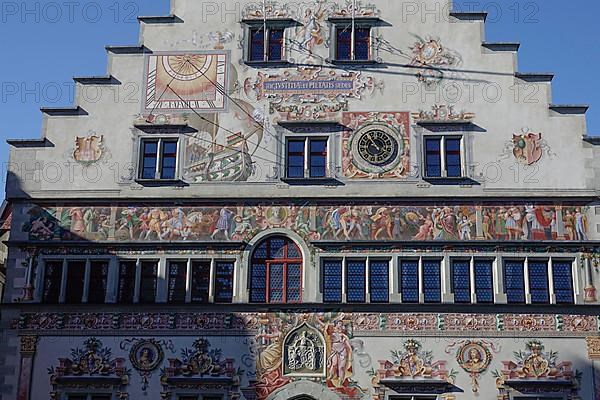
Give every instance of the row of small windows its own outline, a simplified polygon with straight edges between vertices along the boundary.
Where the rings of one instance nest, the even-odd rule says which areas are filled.
[[[285,149],[285,179],[319,179],[331,177],[331,170],[328,166],[331,157],[330,138],[321,136],[287,138]],[[460,178],[465,176],[463,154],[462,136],[452,136],[426,136],[423,145],[424,169],[423,173],[426,178]],[[139,179],[151,181],[158,180],[170,181],[178,179],[178,159],[179,151],[178,140],[176,136],[161,138],[142,138],[140,148],[140,156]]]
[[[339,61],[345,62],[352,61],[372,61],[372,27],[364,23],[358,24],[346,23],[334,23],[334,34],[332,38],[335,44],[331,47],[335,50],[332,62]],[[254,24],[249,27],[247,44],[248,48],[247,61],[256,63],[271,62],[285,62],[285,52],[286,42],[285,27],[278,23],[265,22],[258,25]],[[292,41],[292,47],[296,47],[301,52],[311,51],[301,43]]]
[[[513,260],[505,260],[503,267],[503,284],[509,304],[528,304],[526,293],[530,293],[530,304],[551,304],[550,289],[552,287],[556,304],[573,304],[575,300],[573,282],[572,261],[526,260]],[[390,285],[390,260],[379,260],[325,259],[322,263],[322,282],[323,298],[325,303],[337,303],[344,302],[343,293],[346,293],[346,303],[365,303],[368,295],[371,303],[389,303]],[[442,303],[442,259],[400,259],[398,263],[398,288],[403,303]],[[463,304],[477,303],[488,304],[494,303],[494,259],[452,259],[450,266],[451,291],[454,295],[454,303]]]
[[[67,400],[111,400],[114,398],[112,394],[69,394],[64,398]],[[177,400],[221,400],[224,398],[221,396],[208,395],[196,394],[183,395],[177,396]]]
[[[167,301],[174,304],[191,303],[206,304],[210,302],[219,303],[231,303],[233,299],[234,261],[190,260],[169,260],[168,265],[167,288]],[[45,262],[42,298],[44,303],[91,304],[101,304],[106,302],[107,298],[109,267],[109,261],[48,260]],[[131,304],[135,303],[150,304],[157,302],[158,276],[159,261],[155,260],[124,260],[119,263],[117,290],[117,302],[123,304]]]

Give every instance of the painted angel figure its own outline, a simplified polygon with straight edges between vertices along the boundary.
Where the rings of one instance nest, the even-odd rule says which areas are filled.
[[[304,12],[303,21],[303,26],[298,31],[295,38],[297,42],[298,50],[303,53],[308,53],[307,62],[312,61],[314,57],[314,48],[323,44],[325,40],[323,36],[323,29],[322,24],[326,15],[326,9],[323,9],[323,1],[317,1],[314,7],[307,7]]]

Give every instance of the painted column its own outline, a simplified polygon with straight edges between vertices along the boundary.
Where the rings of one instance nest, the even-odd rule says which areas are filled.
[[[28,258],[28,264],[26,274],[26,283],[23,289],[23,301],[33,301],[34,286],[32,281],[34,274],[33,270],[35,263],[35,253],[31,252]]]
[[[600,400],[600,337],[587,337],[588,358],[592,361],[593,368],[594,388],[594,396],[593,400]]]
[[[30,400],[31,393],[30,391],[33,369],[34,359],[39,339],[37,336],[22,336],[20,339],[20,347],[21,359],[19,377],[18,385],[17,400]]]
[[[595,303],[597,300],[597,291],[594,284],[593,279],[592,262],[593,264],[592,255],[590,254],[583,254],[582,257],[582,261],[585,273],[585,277],[586,285],[584,289],[585,296],[584,301],[587,303]]]

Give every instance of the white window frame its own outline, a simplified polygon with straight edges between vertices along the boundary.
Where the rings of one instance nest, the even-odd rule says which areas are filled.
[[[141,181],[167,181],[178,180],[180,176],[181,148],[181,141],[179,136],[141,136],[139,142],[138,147],[139,151],[137,179]],[[164,142],[177,142],[176,155],[175,175],[173,179],[170,178],[166,179],[161,178],[162,170],[161,166],[163,157]],[[154,178],[143,178],[144,166],[144,144],[147,142],[157,142],[157,159],[155,167],[155,173]]]
[[[259,64],[264,63],[283,63],[287,62],[287,48],[286,44],[288,39],[288,25],[282,22],[265,20],[258,23],[249,23],[245,31],[246,44],[245,46],[246,55],[244,58],[245,62],[249,64],[255,63]],[[281,60],[269,60],[270,32],[273,29],[283,29],[281,56]],[[263,60],[251,60],[252,48],[253,43],[252,40],[252,30],[258,28],[262,28],[264,31],[263,50]]]
[[[328,179],[333,178],[333,171],[336,169],[331,166],[333,157],[332,152],[333,149],[332,144],[332,135],[325,135],[319,134],[317,135],[304,135],[294,136],[290,135],[285,137],[284,150],[284,178],[290,180],[311,180]],[[288,143],[291,141],[300,141],[304,138],[304,176],[301,178],[289,177],[288,172]],[[311,140],[326,140],[326,154],[325,177],[310,177],[310,144]]]
[[[465,134],[461,132],[453,133],[447,132],[449,133],[443,133],[427,134],[423,135],[422,143],[421,147],[423,164],[422,162],[422,169],[423,177],[430,179],[460,179],[469,178],[466,169],[466,157]],[[448,177],[448,172],[446,162],[446,141],[449,139],[460,139],[460,145],[461,177]],[[440,139],[441,172],[440,176],[432,176],[428,175],[427,166],[427,149],[426,144],[428,139]]]
[[[330,36],[331,40],[330,55],[330,61],[333,63],[372,63],[377,58],[375,52],[375,39],[374,41],[376,25],[371,19],[367,20],[364,20],[360,18],[336,19],[330,19]],[[357,60],[355,52],[356,36],[356,28],[370,28],[369,39],[369,58],[365,60]],[[350,59],[346,60],[338,58],[337,48],[338,42],[338,38],[337,34],[338,28],[350,25],[351,34]]]

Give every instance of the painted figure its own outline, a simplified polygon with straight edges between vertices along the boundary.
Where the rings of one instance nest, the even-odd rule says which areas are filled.
[[[232,219],[234,215],[232,211],[225,207],[221,209],[217,223],[215,229],[211,235],[211,239],[215,239],[216,235],[222,232],[227,240],[230,240],[230,236],[229,232],[231,227]]]

